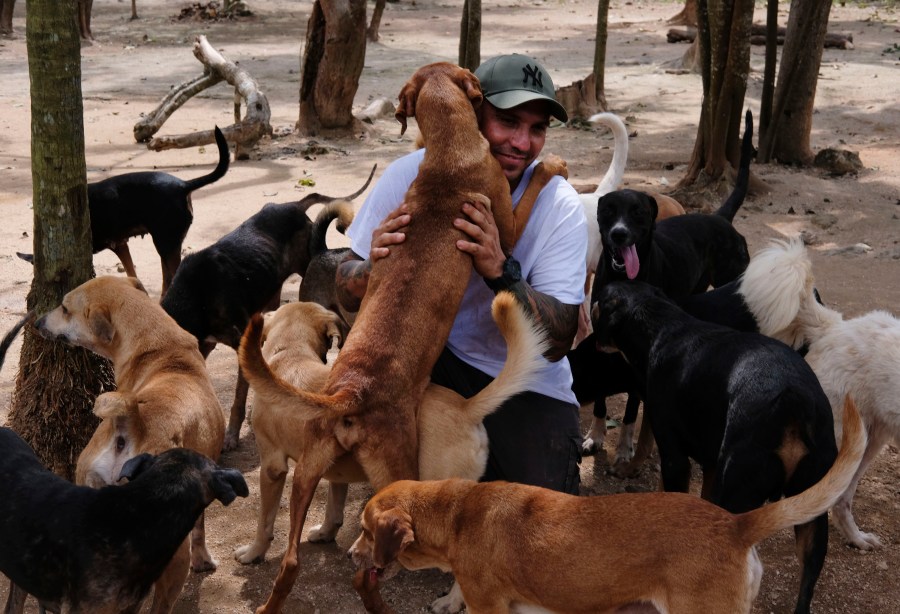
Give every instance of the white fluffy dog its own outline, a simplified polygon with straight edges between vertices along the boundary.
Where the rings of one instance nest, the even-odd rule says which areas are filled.
[[[834,410],[836,435],[840,433],[842,399],[848,394],[854,399],[868,431],[868,444],[860,465],[850,485],[832,509],[834,522],[849,542],[855,546],[866,550],[880,545],[879,537],[858,528],[851,511],[852,500],[859,482],[871,462],[891,439],[900,440],[900,320],[885,311],[874,311],[846,321],[842,314],[821,304],[814,292],[811,264],[802,241],[796,239],[789,241],[776,241],[755,256],[745,275],[759,276],[754,287],[777,287],[778,291],[743,297],[758,319],[765,313],[767,333],[797,348],[808,346],[806,359],[816,374]]]

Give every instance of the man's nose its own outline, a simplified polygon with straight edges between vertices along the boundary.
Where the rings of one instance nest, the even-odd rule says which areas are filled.
[[[510,137],[510,145],[520,151],[525,152],[530,149],[530,136],[527,128],[519,126],[513,131]]]

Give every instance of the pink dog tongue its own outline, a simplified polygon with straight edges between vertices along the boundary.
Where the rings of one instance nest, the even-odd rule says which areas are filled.
[[[634,245],[631,245],[620,249],[620,254],[623,259],[625,264],[627,277],[632,280],[635,279],[638,273],[640,265],[636,249]]]

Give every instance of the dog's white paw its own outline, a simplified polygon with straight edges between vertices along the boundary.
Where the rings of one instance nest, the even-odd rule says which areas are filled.
[[[264,559],[265,554],[268,548],[268,544],[264,545],[260,545],[255,542],[236,548],[234,552],[235,559],[242,564],[246,565],[248,564],[261,563]]]
[[[582,456],[590,456],[595,455],[602,451],[602,441],[597,441],[589,435],[584,438],[582,445]]]
[[[217,563],[205,548],[202,550],[192,549],[191,558],[191,570],[195,572],[203,572],[214,571],[217,567]]]
[[[854,546],[864,551],[882,547],[883,543],[879,537],[876,534],[857,531],[857,533],[848,537],[849,542]]]
[[[430,611],[436,614],[455,614],[462,611],[465,607],[465,603],[463,597],[461,589],[455,581],[448,594],[435,600],[430,606]]]
[[[308,541],[312,543],[325,543],[334,541],[339,530],[342,525],[340,524],[327,524],[329,525],[324,524],[317,525],[311,528],[308,534]]]

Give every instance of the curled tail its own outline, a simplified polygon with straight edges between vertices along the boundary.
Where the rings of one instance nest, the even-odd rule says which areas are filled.
[[[241,371],[256,394],[272,405],[289,405],[289,411],[306,420],[324,417],[323,411],[333,416],[346,416],[355,412],[357,408],[353,402],[353,392],[343,390],[334,395],[329,395],[310,392],[297,387],[279,377],[270,367],[263,355],[261,347],[264,323],[262,315],[254,314],[242,337],[239,349],[239,360]]]
[[[594,192],[595,197],[599,197],[616,190],[621,183],[623,178],[628,155],[629,144],[626,126],[618,116],[612,113],[601,113],[591,116],[587,121],[591,123],[599,123],[610,129],[613,134],[614,140],[613,158],[603,178]]]
[[[542,355],[550,346],[545,334],[526,313],[524,308],[511,292],[499,292],[492,303],[492,315],[507,343],[507,357],[503,368],[496,378],[477,394],[467,400],[467,411],[479,420],[494,412],[507,399],[519,393],[527,390],[535,375],[545,363]]]
[[[742,204],[748,192],[749,180],[749,169],[753,152],[752,140],[753,130],[753,122],[751,110],[747,110],[745,117],[745,131],[743,136],[739,166],[734,188],[729,196],[716,212],[715,214],[725,218],[731,222]]]
[[[736,518],[738,531],[745,545],[751,546],[779,530],[808,522],[829,510],[848,487],[860,463],[867,441],[867,435],[857,408],[851,398],[847,396],[844,403],[843,432],[840,451],[832,467],[820,481],[800,494],[774,502],[752,511],[740,515]]]
[[[326,237],[327,230],[331,222],[336,219],[337,221],[336,227],[339,232],[344,233],[354,218],[354,209],[352,203],[347,200],[336,200],[326,204],[317,216],[312,226],[308,243],[309,255],[311,259],[327,250]]]
[[[221,130],[216,125],[214,128],[214,137],[218,148],[219,156],[219,160],[217,165],[211,173],[185,182],[188,191],[193,191],[221,179],[226,173],[229,167],[230,159],[230,153],[227,141]]]
[[[35,316],[34,311],[29,311],[9,330],[0,342],[0,366],[1,368],[5,360],[5,356],[10,346],[24,325],[33,321]]]

